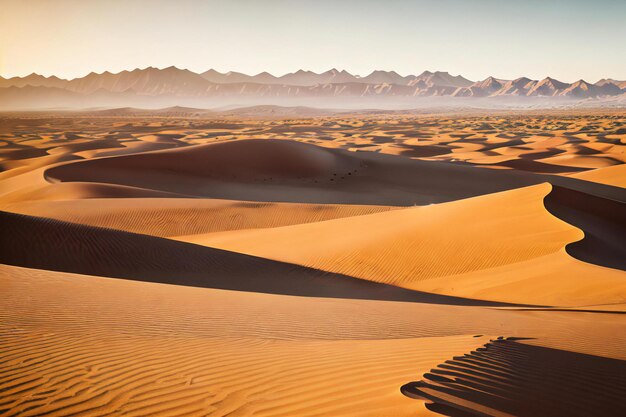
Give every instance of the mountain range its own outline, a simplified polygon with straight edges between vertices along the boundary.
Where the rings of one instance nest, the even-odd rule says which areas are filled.
[[[203,100],[215,104],[252,99],[256,103],[272,104],[282,99],[333,98],[355,99],[367,97],[398,99],[407,99],[425,97],[460,97],[487,98],[494,97],[517,98],[548,97],[563,100],[579,100],[618,97],[621,103],[626,95],[626,81],[603,79],[593,84],[580,80],[570,84],[548,77],[541,80],[534,80],[524,77],[513,80],[505,80],[492,77],[474,82],[459,75],[455,76],[439,71],[403,76],[394,71],[374,71],[369,75],[362,77],[334,69],[319,73],[301,70],[278,77],[266,72],[250,75],[238,72],[221,73],[212,69],[202,73],[171,67],[161,69],[150,67],[131,71],[91,73],[83,77],[68,80],[53,76],[47,77],[34,73],[24,77],[0,78],[0,109],[40,108],[57,106],[77,107],[104,106],[109,103],[117,105],[150,105],[151,100],[156,104],[171,105],[202,104]]]

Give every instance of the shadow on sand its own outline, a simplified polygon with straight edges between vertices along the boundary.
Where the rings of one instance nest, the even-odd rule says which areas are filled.
[[[425,293],[328,272],[316,269],[233,252],[134,233],[0,211],[0,263],[31,268],[178,285],[300,296],[416,302],[435,304],[488,306],[514,306],[510,304]]]
[[[582,261],[616,269],[626,270],[626,218],[626,203],[610,197],[600,197],[596,195],[560,186],[553,185],[551,192],[544,198],[544,205],[549,212],[564,221],[582,230],[585,235],[583,239],[566,245],[566,250],[570,255]],[[620,194],[626,198],[626,193]]]
[[[426,401],[426,407],[430,410],[449,417],[504,416],[531,417],[559,417],[626,416],[626,361],[606,358],[526,344],[517,338],[491,340],[483,347],[462,356],[458,356],[439,365],[424,375],[422,380],[409,383],[401,387],[401,392],[408,397]]]

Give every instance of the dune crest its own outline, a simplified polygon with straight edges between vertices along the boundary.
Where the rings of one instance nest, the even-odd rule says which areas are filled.
[[[565,244],[582,238],[582,233],[553,217],[545,211],[542,200],[550,191],[550,186],[546,184],[537,186],[433,206],[405,209],[316,223],[263,230],[239,231],[213,234],[184,236],[176,239],[308,266],[379,282],[383,282],[419,290],[421,282],[435,278],[482,270],[535,258],[560,250]],[[541,246],[537,244],[538,236],[542,242]]]
[[[589,181],[591,181],[623,188],[626,188],[626,165],[622,164],[598,169],[572,174],[573,177]]]
[[[3,210],[38,217],[46,217],[73,223],[116,229],[136,233],[162,237],[219,232],[244,229],[270,228],[296,224],[309,223],[392,210],[398,207],[380,206],[287,203],[262,203],[239,201],[208,199],[131,197],[122,199],[98,198],[72,199],[20,201],[3,205]],[[51,191],[57,197],[58,188]],[[71,186],[75,183],[65,183],[63,185]]]
[[[594,250],[598,242],[591,242],[582,230],[565,222],[575,206],[557,206],[564,189],[544,184],[526,188],[433,206],[405,209],[316,223],[260,230],[249,230],[181,236],[178,240],[254,255],[416,290],[458,296],[527,304],[573,306],[621,302],[626,301],[626,286],[620,272],[582,263],[569,257],[564,250],[566,246],[582,259],[603,265],[607,262],[617,265],[621,262],[619,245],[610,250],[599,248],[602,258]],[[608,242],[618,242],[624,235],[618,224],[601,229],[596,234],[601,237],[609,227]],[[602,210],[602,199],[596,197],[590,206]],[[595,281],[587,280],[588,273],[599,275]],[[544,206],[544,199],[553,212],[548,212]],[[623,212],[620,205],[613,213]]]
[[[330,274],[325,271],[219,249],[211,248],[144,235],[0,211],[0,224],[5,233],[0,236],[0,247],[5,248],[0,254],[0,262],[11,265],[107,277],[122,278],[179,285],[306,296],[389,300],[468,305],[503,305],[507,303],[465,299],[418,292],[390,285],[363,280],[340,274]]]

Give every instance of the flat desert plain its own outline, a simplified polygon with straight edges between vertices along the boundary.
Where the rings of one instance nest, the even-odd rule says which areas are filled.
[[[122,110],[110,112],[0,115],[0,293],[0,415],[12,416],[132,415],[187,416],[425,416],[615,417],[626,415],[626,115],[623,111],[593,110],[440,114],[381,113],[275,115],[264,111],[198,115],[181,111],[151,113]]]

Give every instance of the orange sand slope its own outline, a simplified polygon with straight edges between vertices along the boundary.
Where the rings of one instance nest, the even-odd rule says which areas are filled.
[[[527,348],[539,347],[599,355],[590,363],[572,370],[572,378],[602,370],[607,358],[624,359],[624,315],[554,312],[527,312],[409,303],[294,297],[185,287],[101,278],[4,266],[0,268],[0,284],[8,296],[2,298],[0,385],[3,389],[2,407],[6,415],[65,415],[72,413],[108,415],[123,412],[130,414],[188,415],[219,414],[284,416],[293,415],[396,415],[400,416],[429,415],[424,406],[402,395],[400,388],[450,357],[470,352],[487,342],[489,335],[522,336],[534,335]],[[518,383],[516,376],[495,374],[485,375],[486,383]],[[547,363],[539,358],[528,358],[520,364],[533,369]],[[576,386],[564,384],[560,392],[567,397],[576,393]],[[614,391],[620,387],[620,380],[610,380]],[[600,388],[609,383],[600,378],[595,385]]]
[[[584,233],[547,213],[542,201],[552,187],[544,184],[440,205],[412,208],[322,222],[269,229],[190,235],[176,238],[185,241],[302,265],[417,290],[473,298],[480,294],[487,299],[510,302],[566,306],[616,303],[626,301],[626,283],[622,272],[588,265],[570,258],[562,250],[566,244],[582,239]],[[597,277],[592,282],[586,277],[595,270]],[[534,268],[532,262],[538,262],[542,267]],[[476,280],[482,278],[477,288]],[[500,272],[493,278],[494,271]]]
[[[338,301],[296,298],[159,285],[3,267],[0,282],[10,296],[2,299],[2,311],[7,313],[0,325],[3,343],[0,349],[0,385],[3,390],[1,402],[4,415],[34,416],[43,414],[66,415],[71,413],[106,415],[122,412],[132,415],[190,415],[217,414],[282,416],[297,415],[363,415],[382,414],[413,415],[416,405],[399,392],[398,387],[414,375],[425,371],[447,356],[479,346],[481,340],[468,335],[429,337],[393,337],[413,330],[408,322],[395,331],[386,326],[394,322],[380,313],[371,313],[369,307]],[[338,317],[356,324],[351,329],[335,326]],[[357,313],[370,315],[362,325],[358,325]],[[34,289],[36,299],[27,299]],[[400,310],[393,316],[403,317]]]
[[[388,206],[371,206],[291,203],[261,203],[227,200],[205,199],[165,198],[156,199],[152,198],[98,198],[75,200],[37,200],[0,205],[4,210],[39,217],[46,217],[75,223],[164,237],[245,229],[268,228],[305,223],[309,223],[373,213],[395,209]]]
[[[619,187],[626,188],[626,165],[617,165],[610,167],[604,168],[573,174],[572,177],[578,178],[586,180],[615,186]]]
[[[0,115],[0,360],[0,415],[318,416],[616,416],[625,414],[626,378],[626,208],[623,111],[579,110],[569,112],[426,115],[375,112],[296,119],[218,119],[127,116],[96,117],[88,114]]]
[[[497,305],[501,303],[442,296],[411,291],[395,286],[363,280],[340,274],[331,274],[319,270],[223,250],[198,246],[150,236],[130,233],[5,212],[0,212],[0,225],[4,232],[0,237],[0,246],[4,248],[0,255],[0,263],[42,269],[174,284],[259,292],[309,296],[397,300],[468,305]]]

